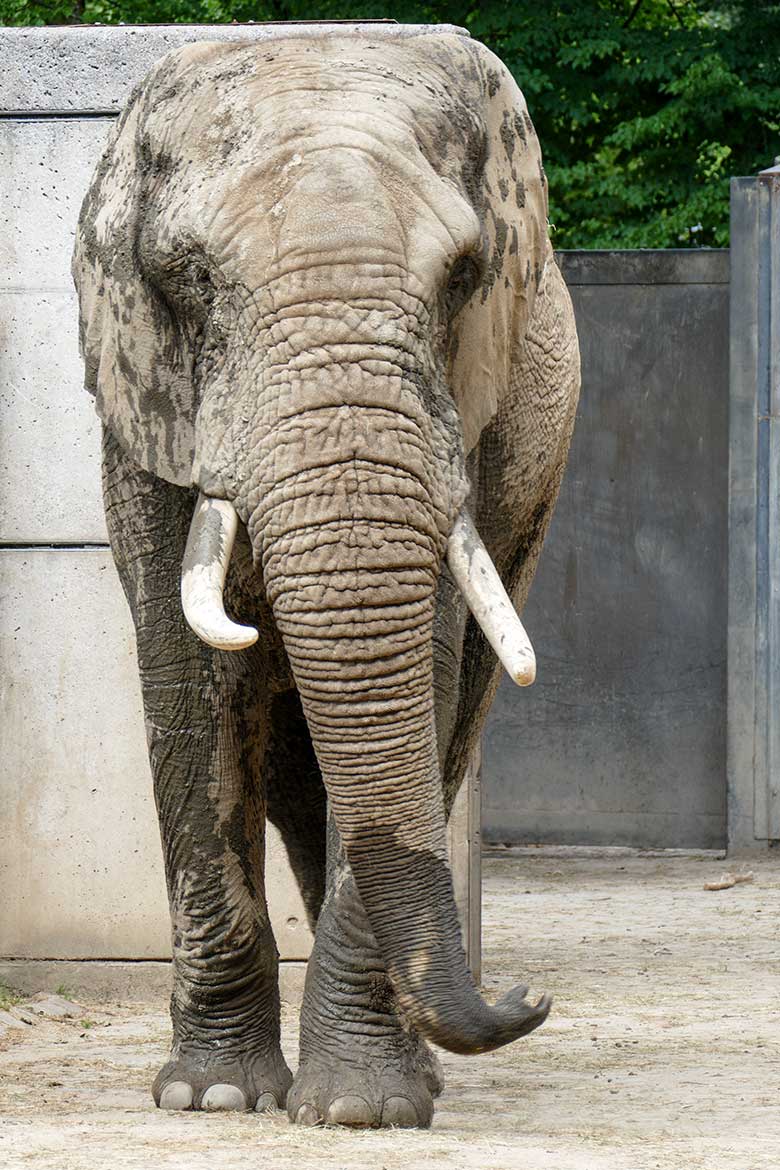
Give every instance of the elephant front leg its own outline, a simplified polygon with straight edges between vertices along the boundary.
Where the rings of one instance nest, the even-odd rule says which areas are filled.
[[[263,875],[265,810],[259,776],[266,721],[261,688],[265,665],[257,648],[235,656],[206,647],[186,627],[179,598],[180,567],[194,502],[193,493],[169,485],[135,467],[107,432],[104,437],[104,498],[113,553],[136,626],[138,658],[172,922],[173,986],[171,1005],[173,1040],[171,1056],[156,1078],[152,1091],[158,1106],[176,1109],[260,1109],[283,1104],[292,1078],[280,1050],[278,957],[266,906]],[[249,565],[248,548],[244,568],[236,562],[235,586]]]
[[[203,686],[204,665],[201,661],[198,678],[181,683],[162,701],[174,712],[182,703],[189,716],[183,724],[177,719],[152,727],[151,747],[170,902],[173,954],[172,1053],[154,1082],[153,1095],[159,1107],[177,1109],[267,1109],[283,1106],[291,1077],[280,1050],[278,958],[263,892],[263,852],[264,812],[245,756],[255,728],[244,726],[251,716],[237,710],[237,695],[212,666],[204,668],[210,682]],[[158,688],[146,677],[147,712],[156,705],[147,696]]]
[[[419,1034],[403,1025],[395,1009],[395,997],[331,817],[328,829],[328,880],[326,897],[317,925],[314,948],[308,966],[300,1027],[300,1063],[287,1102],[290,1119],[302,1125],[335,1124],[363,1127],[429,1127],[433,1113],[433,1098],[441,1092],[443,1081],[440,1065],[435,1055]]]

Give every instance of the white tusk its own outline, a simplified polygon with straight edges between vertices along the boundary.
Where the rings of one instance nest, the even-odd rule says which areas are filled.
[[[529,638],[468,512],[464,509],[458,515],[449,538],[446,556],[448,566],[470,610],[510,677],[518,686],[527,686],[534,682],[536,674],[535,654]]]
[[[237,512],[230,502],[208,497],[201,492],[195,508],[183,560],[181,583],[181,599],[185,618],[192,629],[204,642],[218,649],[237,650],[251,646],[258,639],[258,631],[253,627],[236,624],[226,614],[223,601],[223,590],[238,523]]]

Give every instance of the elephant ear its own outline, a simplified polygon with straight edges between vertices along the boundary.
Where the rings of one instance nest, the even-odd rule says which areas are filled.
[[[190,485],[195,438],[194,423],[196,404],[192,376],[192,345],[186,331],[143,270],[138,238],[148,218],[158,175],[143,134],[152,79],[160,67],[134,92],[108,143],[83,203],[77,231],[72,270],[80,305],[80,347],[85,366],[85,388],[95,396],[97,413],[125,450],[143,468],[174,484]]]
[[[481,223],[486,255],[483,281],[453,322],[450,373],[450,384],[460,413],[466,452],[472,449],[509,389],[511,367],[517,363],[546,263],[552,256],[547,227],[547,187],[539,144],[522,94],[507,68],[484,46],[470,41],[469,48],[476,56],[482,91],[482,107],[486,131],[484,153],[472,177],[464,185]]]

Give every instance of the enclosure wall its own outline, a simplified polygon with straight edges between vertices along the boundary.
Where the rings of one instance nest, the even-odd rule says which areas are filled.
[[[483,828],[488,842],[718,848],[725,844],[729,394],[729,268],[727,251],[563,253],[559,259],[574,301],[582,356],[582,393],[574,439],[562,492],[524,616],[538,655],[537,683],[521,693],[505,681],[490,717],[483,750]]]

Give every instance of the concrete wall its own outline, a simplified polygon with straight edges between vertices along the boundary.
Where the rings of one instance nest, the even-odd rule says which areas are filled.
[[[129,89],[164,51],[188,40],[273,36],[272,30],[255,27],[179,28],[0,29],[0,731],[3,765],[0,776],[0,956],[30,959],[165,959],[169,953],[169,928],[156,817],[153,805],[130,618],[108,550],[99,486],[99,428],[77,351],[77,310],[69,269],[75,223],[82,198],[108,130]],[[477,782],[473,776],[463,791],[451,829],[456,889],[474,971],[479,967],[479,838]],[[267,880],[272,922],[283,960],[305,960],[311,944],[303,907],[278,836],[269,825]]]
[[[503,683],[488,725],[483,748],[483,825],[487,841],[682,847],[721,847],[725,842],[729,384],[729,295],[728,252],[562,253],[559,259],[574,301],[582,354],[582,398],[565,482],[524,618],[538,655],[537,683],[525,692]]]

